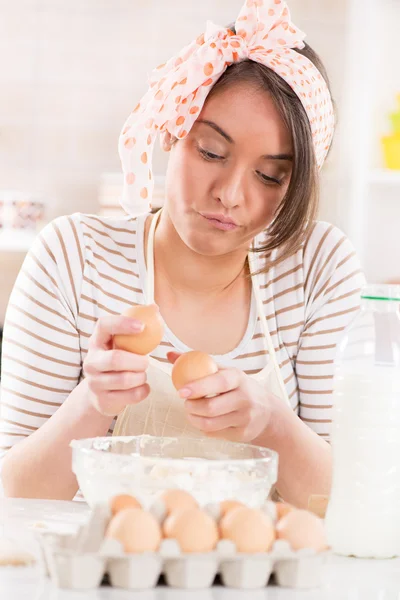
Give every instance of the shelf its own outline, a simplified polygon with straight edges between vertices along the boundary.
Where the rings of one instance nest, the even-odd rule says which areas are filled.
[[[26,253],[31,246],[37,235],[37,232],[17,231],[18,230],[10,232],[11,231],[0,232],[0,252],[20,252]]]
[[[400,170],[396,171],[397,170],[383,169],[376,169],[372,170],[368,179],[371,184],[400,185]]]

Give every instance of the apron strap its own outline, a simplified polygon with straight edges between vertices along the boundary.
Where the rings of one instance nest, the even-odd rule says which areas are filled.
[[[252,284],[257,306],[257,309],[261,325],[265,338],[270,359],[273,364],[275,373],[278,381],[282,396],[281,396],[285,403],[291,406],[290,400],[286,388],[279,365],[277,358],[277,356],[268,327],[267,320],[264,313],[264,309],[260,292],[259,275],[256,274],[257,268],[255,256],[254,252],[250,252],[248,258],[252,275]]]
[[[161,212],[161,208],[154,216],[150,225],[148,237],[146,257],[147,266],[146,287],[146,296],[148,304],[154,303],[154,243],[155,231]]]

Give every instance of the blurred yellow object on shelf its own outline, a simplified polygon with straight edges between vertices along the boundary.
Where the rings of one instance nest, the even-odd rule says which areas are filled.
[[[398,94],[397,95],[397,100],[398,110],[390,115],[393,129],[393,133],[396,135],[400,135],[400,93]]]
[[[390,118],[392,125],[393,135],[383,136],[382,140],[385,165],[388,169],[395,170],[400,170],[400,94],[397,95],[398,110],[390,114]]]
[[[386,136],[382,138],[383,147],[385,163],[386,168],[394,170],[400,170],[400,133],[389,136]]]
[[[400,109],[398,112],[394,113],[391,114],[391,118],[393,129],[395,135],[400,135]]]

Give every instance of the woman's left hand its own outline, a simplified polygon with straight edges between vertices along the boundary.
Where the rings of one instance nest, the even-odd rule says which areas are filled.
[[[187,417],[192,426],[200,430],[209,436],[225,438],[232,441],[250,443],[262,434],[270,424],[274,405],[274,396],[270,395],[257,381],[238,369],[231,368],[220,370],[214,374],[196,381],[187,385],[179,391],[179,395],[185,400],[185,408],[187,412]],[[173,363],[179,355],[170,352],[168,357]],[[198,399],[190,400],[191,395],[199,396]]]

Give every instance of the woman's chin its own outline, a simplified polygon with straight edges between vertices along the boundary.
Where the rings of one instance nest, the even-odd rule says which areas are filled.
[[[186,214],[182,213],[175,223],[175,229],[178,235],[183,242],[189,249],[198,254],[204,256],[220,256],[228,254],[233,251],[243,244],[243,240],[238,239],[237,232],[229,231],[222,231],[205,222],[204,218],[194,211]]]
[[[231,243],[229,244],[222,240],[215,239],[213,235],[205,236],[197,232],[193,232],[184,237],[183,240],[188,248],[194,252],[203,256],[221,256],[232,252],[236,247],[236,245]]]

